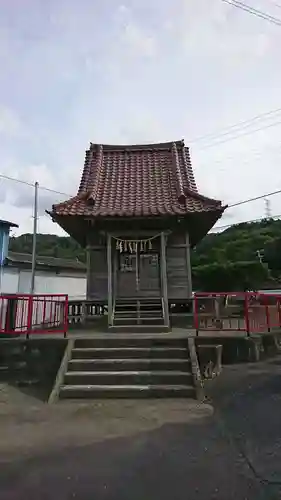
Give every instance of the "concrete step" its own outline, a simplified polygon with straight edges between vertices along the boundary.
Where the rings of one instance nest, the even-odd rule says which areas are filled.
[[[139,321],[142,322],[162,322],[162,324],[164,324],[164,320],[163,316],[134,316],[124,316],[120,317],[115,315],[113,319],[114,322],[119,323],[130,323],[134,324]]]
[[[79,399],[89,398],[93,399],[106,398],[167,398],[174,397],[181,398],[191,397],[196,398],[196,393],[190,360],[189,345],[186,339],[166,336],[137,336],[133,337],[129,335],[109,336],[105,338],[90,338],[76,339],[67,366],[59,392],[60,398]]]
[[[88,386],[89,384],[94,385],[138,385],[145,385],[149,384],[156,385],[163,385],[167,384],[178,385],[184,385],[192,383],[192,376],[190,372],[172,371],[174,370],[166,371],[131,371],[128,370],[124,371],[88,371],[90,372],[82,371],[69,371],[65,374],[64,385],[83,385]]]
[[[115,304],[115,308],[123,308],[132,307],[130,308],[136,307],[140,308],[144,307],[151,308],[161,308],[162,306],[162,302],[148,301],[141,302],[140,300],[138,304],[136,300],[135,302],[131,302],[117,303]]]
[[[155,316],[159,317],[159,316],[163,317],[163,313],[162,310],[139,310],[141,311],[133,310],[124,310],[120,311],[115,311],[114,316],[117,317],[138,317],[138,315],[145,316]]]
[[[135,304],[139,303],[140,304],[157,305],[161,305],[162,303],[161,299],[156,297],[147,297],[149,298],[141,297],[134,297],[132,298],[117,298],[115,302],[116,307],[117,306],[122,305]]]
[[[182,347],[97,347],[95,348],[91,347],[75,348],[72,351],[72,359],[114,358],[165,358],[188,359],[188,352],[186,348]]]
[[[109,327],[108,330],[113,333],[124,333],[129,334],[136,333],[140,334],[144,333],[148,334],[169,332],[170,328],[163,325],[152,324],[140,325],[128,325],[122,324],[124,325],[117,325]]]
[[[195,391],[193,385],[185,385],[157,384],[155,385],[62,385],[60,392],[60,398],[63,399],[69,398],[74,399],[117,398],[132,398],[130,399],[139,398],[161,398],[180,397],[184,398],[189,397],[195,397]]]
[[[129,306],[124,305],[124,306],[115,307],[114,310],[115,314],[119,314],[128,312],[129,313],[138,312],[136,311],[144,312],[146,311],[151,312],[153,311],[161,313],[163,309],[161,305],[143,305],[139,307],[131,305],[127,305]]]
[[[175,347],[179,347],[187,349],[188,346],[187,339],[174,337],[175,336],[170,337],[169,334],[165,334],[158,337],[151,335],[147,334],[145,335],[133,336],[129,334],[124,336],[120,334],[114,336],[110,334],[106,337],[95,337],[79,338],[75,339],[75,348],[91,347],[96,348],[101,347],[105,348],[110,347],[151,347],[168,347],[166,348]]]
[[[128,370],[169,370],[190,371],[191,365],[189,359],[171,359],[167,358],[153,359],[146,358],[136,359],[111,359],[106,358],[104,359],[72,359],[68,365],[68,371],[109,371],[113,370],[115,371],[119,370],[123,371]]]
[[[139,306],[135,305],[136,306],[131,305],[127,306],[127,305],[116,307],[114,309],[121,312],[123,311],[144,310],[154,310],[161,311],[162,309],[162,305],[158,304],[143,304]]]
[[[148,317],[155,316],[159,317],[159,316],[163,317],[163,311],[161,310],[157,310],[153,309],[149,310],[129,310],[125,309],[127,310],[115,310],[114,313],[114,317],[136,317],[141,316]]]

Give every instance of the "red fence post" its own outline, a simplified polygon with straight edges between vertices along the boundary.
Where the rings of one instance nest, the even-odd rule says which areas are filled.
[[[27,320],[27,331],[26,333],[28,339],[31,332],[32,328],[33,310],[33,297],[34,296],[30,295],[28,297],[28,303]]]
[[[68,328],[68,294],[8,294],[0,296],[0,334],[19,335],[24,334],[28,339],[30,334],[62,333],[66,336]]]
[[[281,325],[281,312],[280,301],[280,297],[277,297],[277,304],[278,314],[279,324],[278,326],[280,329]]]
[[[244,299],[244,306],[245,324],[247,335],[250,336],[250,328],[249,311],[249,299],[248,292],[245,292]]]
[[[270,318],[268,302],[268,298],[265,294],[263,297],[264,300],[265,310],[266,321],[267,331],[270,332]]]
[[[64,333],[64,337],[66,337],[68,328],[68,295],[66,295],[65,298],[65,304],[64,323],[63,327]]]

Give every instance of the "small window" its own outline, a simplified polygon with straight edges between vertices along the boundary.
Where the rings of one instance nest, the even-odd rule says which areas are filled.
[[[156,267],[158,266],[159,258],[158,254],[156,253],[152,254],[141,254],[140,257],[143,263],[148,265],[151,266]]]
[[[158,267],[158,254],[153,254],[152,256],[151,254],[150,263],[150,264],[156,267],[157,265]]]
[[[122,255],[121,253],[120,258],[120,271],[123,272],[133,272],[135,269],[135,256],[131,255]]]

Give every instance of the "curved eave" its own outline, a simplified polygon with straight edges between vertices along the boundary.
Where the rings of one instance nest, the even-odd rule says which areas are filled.
[[[182,140],[163,142],[157,143],[133,144],[119,144],[115,145],[109,144],[102,144],[103,151],[133,151],[159,149],[170,149],[174,143],[178,147],[184,147],[184,140]],[[100,145],[94,143],[90,143],[90,149],[94,149]]]
[[[170,216],[135,217],[133,218],[141,224],[143,220],[151,220],[158,224],[157,220],[163,229],[173,224],[175,219],[182,220],[182,222],[188,230],[190,235],[190,242],[192,247],[199,243],[207,234],[221,217],[228,206],[222,206],[211,210],[206,210],[187,214]],[[92,217],[79,215],[60,215],[52,211],[46,211],[47,214],[68,234],[83,246],[87,244],[86,239],[89,229],[89,220]],[[121,222],[128,219],[128,217],[116,217],[93,217],[93,218],[98,224],[112,221]]]
[[[51,217],[52,221],[58,224],[63,230],[83,247],[87,245],[86,237],[89,227],[87,222],[83,216],[69,215],[59,215],[52,211],[48,211],[44,211]]]
[[[219,208],[212,210],[191,214],[190,219],[189,231],[190,235],[190,242],[192,247],[199,243],[208,233],[222,216],[224,212],[227,208],[227,205],[226,205]]]

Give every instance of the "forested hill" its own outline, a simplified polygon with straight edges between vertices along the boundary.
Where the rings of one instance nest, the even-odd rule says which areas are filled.
[[[51,234],[37,234],[37,255],[42,256],[46,256],[70,259],[76,260],[77,259],[83,262],[86,262],[86,253],[84,249],[70,237],[61,237]],[[24,234],[17,237],[10,237],[9,251],[24,253],[32,253],[32,234]]]
[[[254,289],[265,286],[278,285],[279,279],[281,288],[281,220],[265,220],[254,223],[245,223],[233,226],[221,233],[211,233],[193,250],[192,255],[193,279],[195,288],[209,290],[230,290],[246,288]],[[49,256],[73,259],[78,259],[85,262],[85,251],[73,240],[69,237],[60,237],[53,235],[47,235],[39,234],[37,241],[37,254],[43,256]],[[32,235],[25,234],[18,237],[12,237],[10,241],[10,251],[32,253]]]

